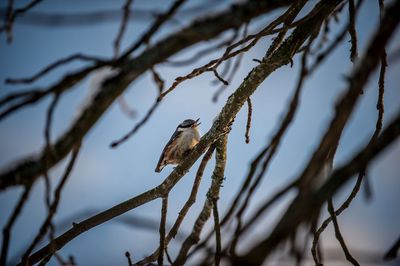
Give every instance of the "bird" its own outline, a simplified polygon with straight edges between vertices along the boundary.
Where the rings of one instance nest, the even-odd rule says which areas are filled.
[[[169,164],[178,165],[185,157],[192,148],[199,142],[200,138],[200,134],[198,128],[200,124],[199,119],[195,120],[191,119],[187,119],[180,123],[177,127],[175,131],[161,153],[159,160],[155,169],[155,172],[161,172],[164,167]]]

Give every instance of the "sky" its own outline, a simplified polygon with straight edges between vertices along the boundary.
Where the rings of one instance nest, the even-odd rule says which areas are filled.
[[[110,149],[109,144],[129,131],[138,120],[145,115],[157,94],[157,89],[148,71],[133,82],[124,94],[124,98],[135,111],[136,118],[127,117],[115,102],[85,137],[76,165],[64,189],[54,222],[59,235],[69,228],[72,221],[81,220],[135,196],[161,183],[173,168],[168,166],[159,175],[154,169],[162,149],[179,123],[188,118],[201,118],[201,133],[207,131],[228,97],[256,64],[252,59],[262,57],[272,39],[264,38],[254,48],[244,55],[242,64],[230,85],[225,90],[216,104],[211,98],[220,85],[215,86],[213,75],[208,73],[183,83],[165,99],[145,126],[134,136],[116,149]],[[350,45],[346,40],[305,83],[298,112],[253,199],[246,215],[278,189],[298,175],[308,161],[332,117],[336,100],[346,88],[345,76],[351,72],[352,64],[349,60]],[[0,97],[12,92],[33,87],[45,87],[55,82],[66,73],[85,65],[77,61],[57,69],[30,86],[13,86],[4,84],[3,79],[10,77],[23,77],[31,75],[55,60],[78,52],[103,57],[110,57],[113,53],[112,43],[119,29],[119,19],[94,25],[60,27],[56,26],[37,26],[26,23],[15,23],[12,44],[7,44],[4,35],[0,35]],[[399,191],[400,187],[400,141],[398,140],[374,161],[368,173],[374,196],[368,201],[362,189],[348,210],[339,217],[341,228],[350,249],[356,256],[363,253],[382,255],[400,235]],[[300,57],[296,55],[294,67],[285,66],[272,73],[260,86],[252,97],[253,113],[250,143],[246,145],[244,135],[248,108],[242,108],[233,125],[227,149],[226,179],[222,188],[219,202],[220,212],[224,213],[245,177],[250,162],[271,138],[284,115],[298,76]],[[162,200],[155,200],[123,215],[121,219],[110,221],[83,234],[66,245],[59,253],[65,257],[72,254],[79,265],[126,265],[125,251],[130,251],[135,261],[152,252],[158,245],[158,225]],[[45,113],[51,99],[47,98],[38,104],[22,109],[0,122],[0,170],[9,167],[15,160],[38,152],[43,148]],[[374,72],[343,134],[334,162],[335,167],[343,164],[368,142],[375,128],[378,74]],[[32,239],[46,215],[43,180],[39,180],[34,186],[28,202],[13,229],[9,258],[14,261]],[[94,73],[65,94],[55,111],[52,133],[53,142],[66,130],[85,104],[102,73]],[[94,7],[92,1],[68,1],[55,0],[42,2],[32,11],[49,13],[62,12],[73,14],[97,10],[118,10],[125,2],[99,0]],[[386,79],[384,126],[399,112],[400,86],[399,63],[390,61]],[[379,20],[378,1],[365,1],[357,20],[359,46],[361,55]],[[188,195],[198,163],[176,186],[170,194],[167,222],[170,227]],[[290,195],[259,222],[254,230],[239,247],[240,252],[270,231],[293,195]],[[213,166],[211,161],[205,172],[197,200],[182,226],[183,237],[189,233],[204,201]],[[189,73],[193,68],[221,55],[222,51],[217,51],[191,65],[177,68],[165,65],[155,66],[168,86],[174,81],[175,77]],[[11,188],[0,194],[0,227],[4,226],[22,189]],[[128,47],[148,26],[150,19],[137,18],[129,22],[121,47]],[[172,23],[167,24],[155,38],[154,42],[190,23],[193,17],[186,15],[177,15]],[[136,0],[132,6],[133,10],[165,10],[171,1],[150,1]],[[210,9],[198,12],[200,18],[224,9],[231,1],[209,1]],[[196,45],[173,56],[171,60],[186,59],[215,40]],[[279,15],[279,11],[252,21],[248,31],[252,33]],[[330,226],[321,238],[325,249],[339,249]],[[66,164],[66,159],[50,171],[53,187],[57,184]],[[354,178],[334,199],[336,206],[344,201],[352,188]],[[388,47],[388,55],[399,46],[400,35],[399,30]],[[178,252],[182,239],[178,238],[170,243],[170,254]],[[133,226],[126,223],[127,219],[147,221],[144,226]],[[341,23],[332,23],[332,33],[336,33],[347,20],[344,16]],[[201,0],[188,2],[183,9],[199,6]],[[393,265],[377,261],[366,265]],[[212,227],[211,219],[206,225],[205,232]],[[338,261],[331,261],[328,265],[337,265]],[[27,1],[15,1],[22,6]],[[305,9],[312,8],[313,0]],[[228,32],[221,37],[227,37],[233,32]],[[57,265],[53,259],[48,265]],[[344,258],[340,253],[341,264]]]

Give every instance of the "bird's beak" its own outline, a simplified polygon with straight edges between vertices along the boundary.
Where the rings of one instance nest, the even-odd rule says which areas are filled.
[[[195,127],[200,125],[202,123],[198,121],[201,119],[199,117],[195,122],[192,127]]]

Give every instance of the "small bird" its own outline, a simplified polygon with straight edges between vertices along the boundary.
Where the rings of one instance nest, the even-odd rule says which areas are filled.
[[[167,143],[162,152],[160,158],[154,172],[161,172],[164,167],[169,164],[177,165],[182,161],[190,150],[198,143],[200,139],[200,135],[198,129],[199,124],[200,126],[199,120],[186,119],[180,124],[179,124],[168,143]]]

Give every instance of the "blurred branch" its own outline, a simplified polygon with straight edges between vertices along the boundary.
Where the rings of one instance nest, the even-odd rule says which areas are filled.
[[[72,73],[70,73],[65,76],[59,81],[52,85],[46,89],[34,89],[25,91],[21,93],[14,93],[7,96],[0,100],[0,106],[16,100],[20,98],[20,101],[9,106],[4,110],[0,112],[0,121],[11,114],[19,110],[23,107],[26,107],[37,102],[46,96],[53,94],[60,94],[70,89],[84,78],[91,72],[95,69],[99,68],[102,64],[102,63],[87,67]],[[3,187],[2,188],[2,184],[5,180],[3,178],[2,174],[0,174],[0,191]],[[38,172],[41,165],[37,165],[36,174],[41,174]],[[44,150],[43,153],[47,153]],[[23,164],[28,162],[24,162]],[[62,157],[61,159],[67,154]],[[38,163],[41,164],[42,162]]]
[[[385,254],[384,256],[384,260],[387,261],[393,260],[398,257],[397,256],[398,251],[400,248],[400,236],[395,243],[392,246]]]
[[[189,65],[194,63],[206,55],[215,52],[224,47],[231,44],[236,38],[238,33],[238,29],[234,29],[233,35],[226,39],[225,39],[220,42],[216,44],[199,51],[189,58],[180,60],[169,60],[163,63],[166,65],[175,67],[179,67]]]
[[[45,75],[56,68],[63,65],[76,60],[87,61],[97,63],[103,66],[104,65],[106,64],[106,60],[101,59],[93,56],[90,56],[78,53],[79,54],[74,54],[70,56],[60,59],[49,65],[32,76],[27,78],[7,78],[4,83],[11,84],[28,84],[33,82]]]
[[[359,175],[355,184],[352,191],[348,197],[342,204],[335,212],[335,215],[338,216],[346,209],[348,208],[360,189],[363,178]],[[314,233],[314,237],[313,239],[311,251],[313,255],[315,260],[317,252],[318,247],[318,243],[320,236],[332,220],[332,216],[330,216],[324,220],[318,229]]]
[[[120,44],[121,42],[126,29],[127,24],[130,14],[130,7],[132,3],[133,0],[126,0],[122,10],[123,10],[123,15],[121,21],[120,27],[117,35],[114,41],[114,57],[117,58],[119,53]]]
[[[213,204],[213,210],[214,224],[214,228],[216,240],[215,239],[216,245],[216,250],[214,259],[215,263],[215,266],[219,266],[221,258],[221,239],[220,222],[219,217],[218,204],[217,206],[218,199],[214,199]]]
[[[316,251],[318,247],[318,241],[322,233],[326,228],[332,220],[332,215],[339,216],[344,210],[348,208],[360,189],[361,184],[363,180],[368,181],[365,178],[366,168],[360,171],[355,185],[352,191],[348,197],[342,205],[328,218],[323,222],[319,228],[314,234],[311,251],[314,257],[314,261],[316,258]],[[384,47],[382,54],[380,57],[381,61],[381,65],[379,79],[379,90],[377,103],[376,107],[378,111],[378,115],[376,123],[376,127],[374,132],[369,142],[369,144],[373,143],[377,138],[382,130],[384,110],[383,98],[384,94],[384,82],[385,72],[387,65],[386,52]],[[347,248],[342,248],[345,252],[347,258],[351,260],[354,265],[356,260],[353,260],[346,249]],[[362,1],[359,1],[357,9]]]
[[[227,78],[227,83],[229,84],[233,79],[239,68],[244,54],[242,53],[237,56],[233,67],[232,70]],[[220,94],[224,91],[227,86],[226,84],[220,86],[214,94],[212,100],[217,103]],[[244,28],[242,38],[246,38],[248,33],[248,29],[250,22],[250,21],[244,25]],[[231,61],[226,61],[224,70],[229,71]],[[244,44],[240,47],[244,49]],[[226,72],[221,75],[225,76]]]
[[[349,0],[349,17],[350,19],[348,31],[351,37],[351,52],[350,59],[354,64],[358,56],[358,52],[357,35],[355,24],[355,5],[354,0]]]
[[[7,265],[7,259],[8,251],[12,228],[21,212],[23,207],[26,203],[28,199],[31,190],[31,186],[26,186],[17,203],[12,213],[3,229],[3,236],[1,254],[0,265]]]
[[[251,122],[253,109],[252,106],[251,98],[249,97],[247,100],[248,109],[248,113],[246,126],[245,137],[245,141],[247,145],[250,141],[250,134]]]
[[[158,253],[158,265],[161,266],[163,265],[163,259],[164,251],[166,248],[165,229],[167,213],[168,203],[168,195],[164,195],[166,196],[162,197],[162,204],[161,215],[159,231],[160,235],[160,239],[159,250],[163,251]]]
[[[216,37],[222,32],[229,29],[238,27],[252,18],[269,12],[283,6],[287,5],[290,1],[250,1],[237,5],[233,8],[202,20],[196,22],[182,30],[169,36],[155,44],[140,55],[132,59],[128,60],[120,66],[121,71],[118,75],[105,82],[94,98],[94,101],[81,112],[79,116],[70,127],[56,142],[53,146],[56,155],[47,166],[52,167],[67,155],[72,148],[74,144],[80,142],[86,134],[120,94],[127,88],[130,83],[154,65],[165,60],[169,57],[185,48],[202,41]],[[0,190],[6,189],[7,187],[26,184],[34,182],[43,171],[43,159],[45,152],[43,150],[39,156],[25,158],[19,161],[15,166],[0,173]],[[87,68],[74,74],[80,80],[91,70]],[[70,83],[62,82],[64,86],[72,84]],[[75,78],[73,84],[77,82]]]
[[[131,130],[118,140],[112,142],[110,145],[111,148],[115,148],[121,144],[126,141],[136,133],[150,118],[154,112],[160,104],[160,102],[156,98],[155,102],[153,104],[149,109],[145,116],[137,123],[135,125]],[[158,88],[158,96],[162,93],[164,85],[164,81],[160,76],[155,70],[152,66],[151,70],[154,82]]]
[[[33,0],[21,8],[18,8],[14,10],[13,5],[14,7],[14,0],[8,0],[8,5],[6,11],[6,15],[1,15],[1,17],[5,16],[5,20],[4,25],[1,29],[0,32],[5,31],[7,36],[7,39],[8,43],[11,43],[13,37],[12,32],[13,25],[17,16],[19,16],[25,13],[39,3],[43,1],[44,0]],[[5,12],[0,12],[3,13]]]
[[[335,235],[337,239],[338,240],[347,260],[352,264],[356,266],[360,265],[356,259],[351,255],[349,250],[345,242],[339,227],[332,200],[332,198],[331,198],[327,200],[328,211],[329,213],[334,226]]]
[[[73,13],[61,12],[52,12],[52,13],[37,11],[31,11],[26,13],[14,22],[18,24],[23,24],[32,26],[47,27],[77,27],[97,25],[101,23],[118,22],[121,18],[121,10],[119,9],[112,10],[111,8],[97,11]],[[179,12],[180,17],[186,18],[208,10],[210,9],[210,6],[218,6],[224,3],[224,1],[216,0],[205,0],[200,4],[186,8]],[[144,9],[134,8],[136,9],[131,11],[132,16],[128,17],[128,21],[137,21],[150,20],[163,12],[162,10],[150,9]],[[0,9],[0,17],[5,17],[7,10],[5,9]],[[172,19],[166,23],[173,23]]]
[[[133,265],[130,253],[127,251],[126,250],[125,255],[126,257],[128,262],[128,266],[133,266]]]

